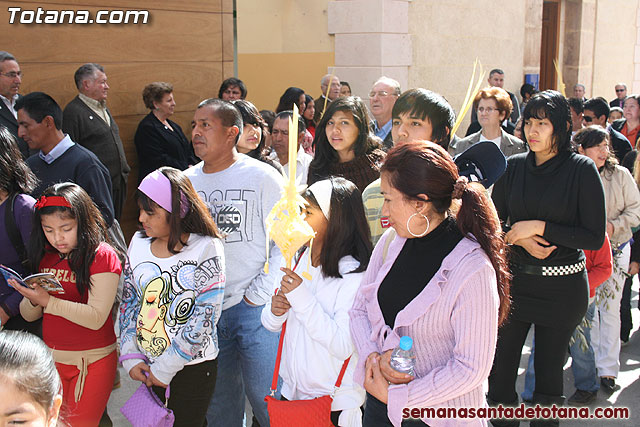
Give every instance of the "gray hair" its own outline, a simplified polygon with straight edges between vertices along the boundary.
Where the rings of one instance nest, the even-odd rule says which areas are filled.
[[[10,53],[6,51],[0,51],[0,62],[9,61],[7,60],[12,60],[17,62],[16,58]]]
[[[399,96],[401,93],[401,88],[400,84],[397,80],[390,78],[386,76],[382,76],[377,80],[376,81],[373,85],[374,86],[379,83],[383,83],[386,84],[394,89],[394,93],[392,94]]]
[[[78,68],[75,73],[74,78],[76,86],[79,90],[82,88],[82,82],[88,79],[93,78],[96,71],[104,72],[104,68],[100,65],[96,63],[86,63]]]
[[[576,85],[575,83],[574,89],[578,87],[580,87],[584,90],[586,91],[586,89],[585,85],[578,83]]]

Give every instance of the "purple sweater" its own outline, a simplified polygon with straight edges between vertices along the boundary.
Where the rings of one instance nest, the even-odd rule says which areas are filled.
[[[394,426],[400,427],[403,408],[474,407],[486,407],[483,385],[491,370],[497,337],[499,300],[494,269],[479,244],[465,237],[443,261],[441,267],[420,294],[397,314],[394,330],[386,325],[377,300],[378,289],[407,240],[398,236],[391,242],[384,263],[381,255],[389,234],[388,230],[376,246],[350,313],[352,337],[359,357],[354,376],[355,381],[363,386],[366,358],[373,352],[382,353],[398,346],[401,335],[413,338],[416,357],[416,378],[408,384],[389,386],[388,416]],[[486,419],[429,419],[422,420],[432,426],[461,425],[486,425]]]
[[[5,213],[10,200],[8,199],[0,205],[0,263],[9,267],[22,275],[24,272],[19,257],[10,240],[5,225]],[[32,224],[32,218],[34,209],[35,199],[28,195],[22,194],[16,198],[14,206],[14,217],[18,228],[22,237],[25,247],[28,247]],[[22,296],[16,290],[9,286],[4,278],[0,276],[0,306],[11,318],[19,313],[19,306]]]

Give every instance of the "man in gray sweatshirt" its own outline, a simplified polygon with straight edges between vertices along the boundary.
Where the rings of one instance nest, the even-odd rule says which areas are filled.
[[[199,195],[205,202],[225,239],[226,286],[222,314],[218,323],[219,352],[215,390],[207,416],[208,425],[228,427],[242,426],[246,393],[258,422],[264,427],[270,425],[264,398],[269,392],[279,336],[268,331],[261,324],[262,305],[269,301],[280,278],[281,253],[274,244],[270,243],[269,260],[269,274],[265,273],[263,267],[267,260],[265,218],[281,196],[283,179],[272,166],[236,152],[236,144],[244,126],[240,113],[231,103],[217,99],[207,99],[198,106],[192,124],[192,141],[195,153],[203,161],[185,171]]]

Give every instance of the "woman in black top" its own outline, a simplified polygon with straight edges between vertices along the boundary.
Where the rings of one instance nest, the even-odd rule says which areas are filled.
[[[200,161],[195,156],[190,143],[187,139],[179,125],[168,118],[174,113],[176,103],[173,96],[173,87],[170,83],[162,82],[153,82],[144,87],[142,95],[145,106],[152,111],[139,122],[135,135],[134,140],[138,157],[139,166],[138,183],[148,174],[163,166],[169,166],[182,170],[184,170]]]
[[[568,103],[562,95],[554,91],[546,91],[532,96],[524,111],[524,140],[530,146],[530,152],[516,155],[508,159],[507,171],[494,186],[492,197],[499,216],[505,227],[507,243],[511,245],[512,294],[512,311],[509,319],[500,330],[493,369],[489,378],[489,400],[491,404],[518,405],[515,384],[522,348],[531,324],[535,324],[535,341],[536,345],[534,402],[542,404],[562,404],[564,358],[572,332],[585,314],[588,300],[588,286],[583,249],[598,250],[603,244],[606,223],[604,193],[597,170],[592,160],[571,152],[571,121]],[[494,425],[518,425],[517,421],[493,420]]]

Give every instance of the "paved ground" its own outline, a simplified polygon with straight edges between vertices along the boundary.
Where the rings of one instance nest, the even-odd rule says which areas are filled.
[[[582,427],[586,424],[596,426],[614,426],[635,427],[640,426],[640,331],[638,327],[640,323],[640,311],[636,308],[638,304],[638,284],[636,279],[633,287],[634,291],[632,297],[633,317],[635,329],[628,344],[621,349],[621,371],[616,383],[621,387],[610,396],[600,392],[596,401],[590,408],[603,407],[625,407],[630,409],[630,418],[625,420],[579,420],[563,421],[561,425],[569,427]],[[108,411],[115,427],[130,426],[118,410],[138,387],[138,383],[134,383],[121,368],[122,387],[112,393],[108,406]],[[570,358],[565,366],[565,383],[564,388],[566,397],[571,396],[575,390],[571,373]],[[524,380],[524,371],[528,358],[529,347],[525,347],[526,357],[522,358],[518,381],[518,390],[522,391]],[[531,333],[526,345],[529,346],[531,342]],[[247,403],[247,411],[250,411],[250,407]],[[251,420],[251,414],[247,419]]]

